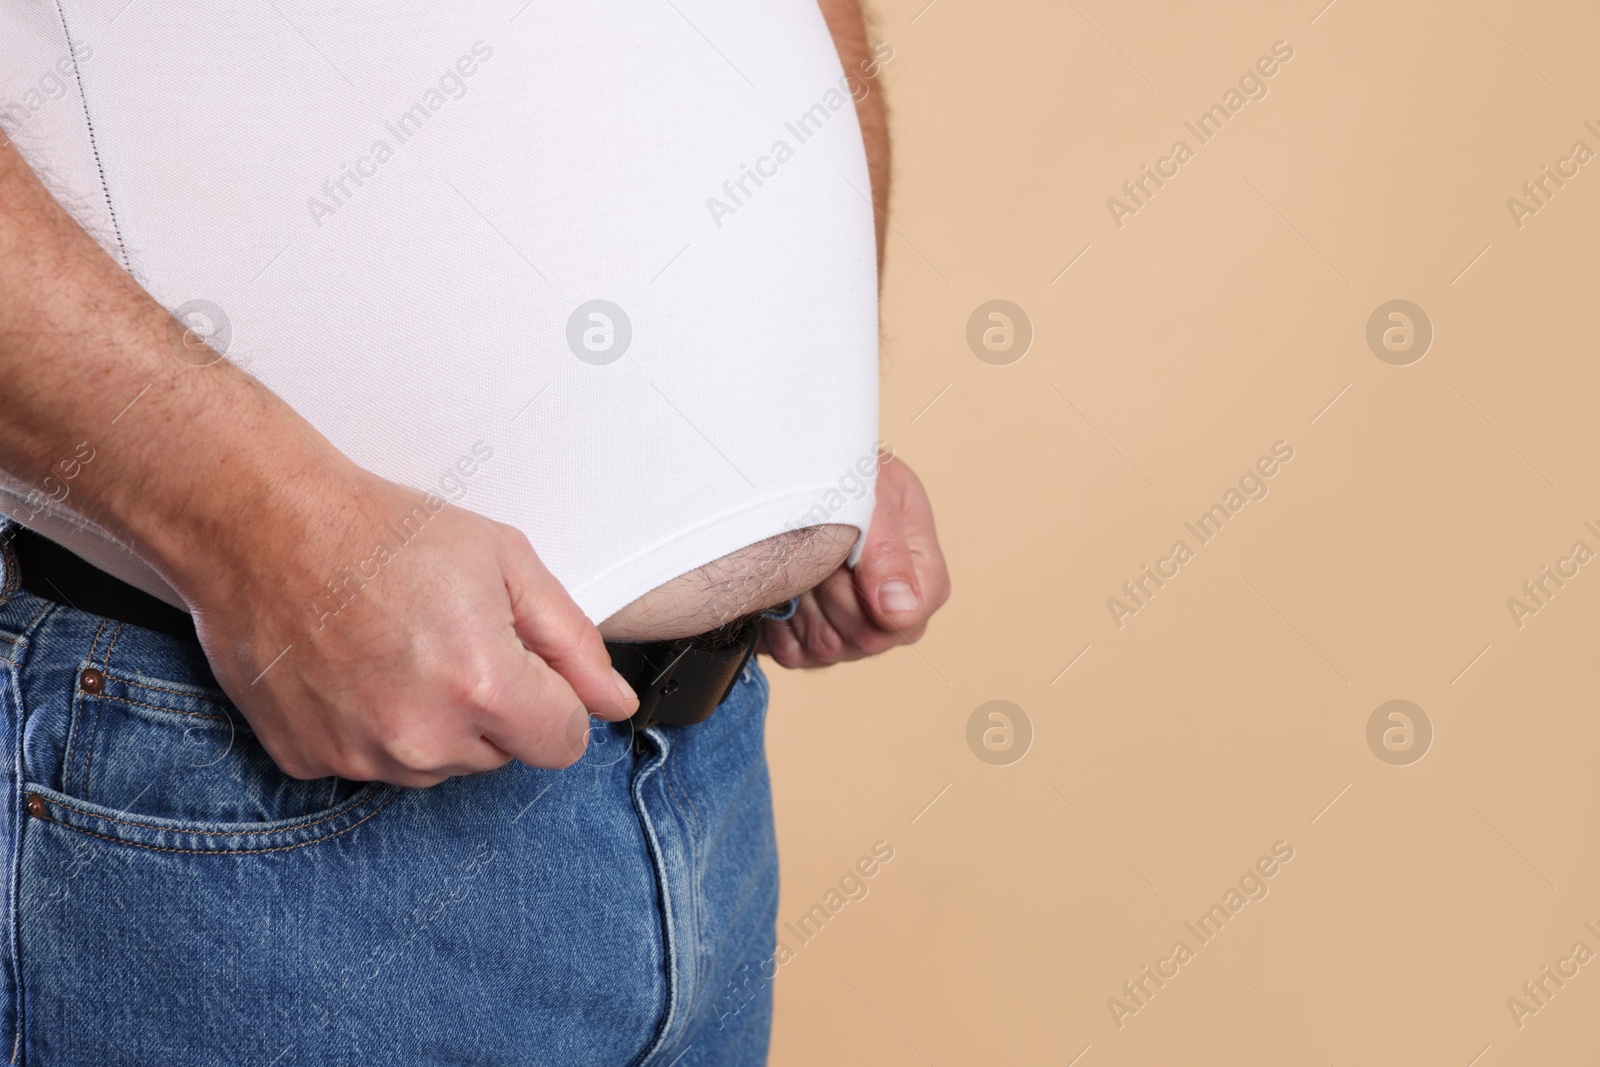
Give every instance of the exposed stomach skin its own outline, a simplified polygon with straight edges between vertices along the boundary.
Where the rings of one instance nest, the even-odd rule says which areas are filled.
[[[681,638],[703,633],[750,614],[780,604],[818,585],[845,561],[859,533],[855,526],[830,524],[788,531],[745,547],[666,582],[633,601],[603,621],[598,628],[605,640],[646,641]]]

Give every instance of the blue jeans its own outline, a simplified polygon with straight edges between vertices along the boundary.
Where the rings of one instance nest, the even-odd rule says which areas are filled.
[[[21,590],[10,552],[0,582],[0,834],[5,910],[0,1062],[43,1067],[187,1064],[241,1066],[429,1064],[695,1067],[764,1063],[770,1023],[778,870],[763,738],[768,683],[753,660],[717,713],[695,727],[651,727],[634,746],[629,725],[592,724],[591,746],[579,764],[557,772],[517,764],[421,790],[332,779],[304,782],[280,773],[216,683],[197,644],[48,602]]]

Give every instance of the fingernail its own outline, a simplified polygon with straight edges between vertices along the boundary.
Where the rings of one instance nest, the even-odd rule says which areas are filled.
[[[891,580],[882,584],[879,589],[879,605],[883,611],[891,613],[901,613],[917,611],[920,606],[919,598],[909,583],[901,580]]]
[[[638,707],[639,698],[621,674],[613,668],[612,672],[619,693],[625,706]]]

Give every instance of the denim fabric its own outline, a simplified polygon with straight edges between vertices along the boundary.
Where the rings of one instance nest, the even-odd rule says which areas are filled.
[[[774,607],[760,613],[760,618],[778,621],[785,621],[791,618],[796,614],[801,599],[797,596],[792,598],[783,605]]]
[[[45,601],[19,589],[14,558],[0,578],[0,817],[5,915],[0,1061],[37,1066],[458,1064],[694,1067],[764,1063],[770,1024],[770,985],[728,1010],[730,985],[774,954],[777,866],[763,737],[768,684],[753,660],[717,713],[695,727],[651,727],[635,750],[629,725],[593,723],[590,748],[578,765],[556,772],[516,764],[421,791],[333,779],[302,783],[279,773],[214,680],[198,645]]]

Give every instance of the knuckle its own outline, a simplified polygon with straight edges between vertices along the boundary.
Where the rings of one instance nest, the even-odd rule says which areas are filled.
[[[329,775],[356,782],[377,781],[381,776],[381,772],[375,761],[363,757],[349,756],[334,762],[329,771]]]
[[[395,763],[410,772],[435,773],[440,764],[439,745],[433,737],[413,732],[405,732],[390,738],[385,746],[389,757]]]
[[[603,655],[603,642],[597,630],[579,611],[559,611],[547,621],[549,642],[553,653],[563,656]]]
[[[853,650],[863,656],[875,656],[896,646],[901,643],[897,635],[874,630],[863,630],[852,638],[850,644]]]
[[[467,662],[463,664],[448,676],[442,687],[452,707],[474,711],[486,711],[498,706],[502,698],[502,683],[498,672],[487,664]]]
[[[892,571],[900,568],[902,564],[909,562],[909,553],[903,543],[896,539],[886,539],[865,546],[858,570],[864,569],[869,572]]]
[[[316,772],[309,763],[298,758],[289,757],[289,758],[274,759],[280,771],[290,778],[305,781],[309,781],[328,776]]]
[[[843,650],[842,642],[838,636],[831,627],[818,627],[810,632],[805,643],[807,650],[811,652],[813,656],[823,659],[831,659],[837,657]]]
[[[531,542],[526,535],[520,528],[504,523],[497,523],[496,527],[502,539],[508,548],[517,553],[533,551]]]

